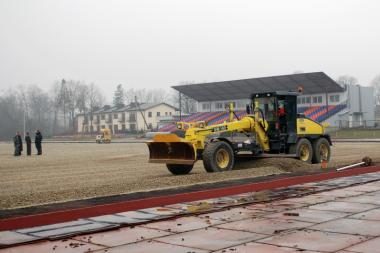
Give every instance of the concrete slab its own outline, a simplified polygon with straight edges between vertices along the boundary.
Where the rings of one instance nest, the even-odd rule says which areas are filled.
[[[313,223],[290,220],[270,219],[265,219],[249,219],[218,225],[215,227],[226,229],[238,230],[243,231],[269,235],[277,234],[286,230],[291,230],[299,228],[303,228],[308,227],[313,225]]]
[[[157,214],[141,212],[137,211],[130,211],[126,212],[118,213],[118,215],[124,216],[133,219],[150,220],[154,220],[162,218],[161,217],[161,216]]]
[[[116,215],[116,214],[114,215],[108,215],[93,217],[88,219],[88,220],[96,222],[108,223],[115,224],[131,224],[140,223],[148,220],[136,219],[120,215]]]
[[[272,218],[289,220],[293,220],[309,222],[314,223],[319,223],[344,217],[348,215],[347,213],[317,210],[304,208],[305,209],[295,209],[288,211],[272,214],[270,214],[263,217],[266,218]]]
[[[351,187],[350,188],[351,191],[368,192],[372,192],[380,190],[378,186],[370,185],[362,184],[364,185],[360,185]]]
[[[380,208],[376,209],[375,209],[360,213],[352,215],[347,218],[358,219],[372,220],[376,220],[380,221]]]
[[[163,216],[161,217],[167,216],[171,216],[178,215],[182,213],[183,213],[183,211],[178,209],[174,209],[165,207],[156,207],[152,208],[140,209],[139,212],[147,213],[152,214],[159,216]]]
[[[301,253],[299,249],[284,247],[277,246],[273,245],[258,243],[246,243],[248,244],[241,245],[234,247],[229,248],[215,252],[216,253],[224,253],[228,252],[241,253]],[[302,253],[316,253],[318,252],[306,251],[302,251]]]
[[[157,229],[170,232],[184,232],[199,229],[208,227],[213,225],[217,225],[223,223],[221,222],[223,221],[204,218],[194,217],[182,217],[177,219],[165,221],[151,223],[143,225],[142,226],[144,227]]]
[[[311,209],[330,211],[336,211],[341,212],[354,213],[361,212],[376,208],[377,206],[369,204],[357,203],[350,202],[336,201],[330,201],[332,202],[328,202],[314,205],[307,207]]]
[[[75,240],[62,240],[58,241],[49,241],[41,242],[33,244],[23,245],[4,249],[0,250],[0,253],[43,253],[47,252],[62,253],[80,253],[87,252],[104,248],[104,247],[97,245],[91,244],[89,243],[79,242]]]
[[[325,195],[312,194],[307,196],[296,198],[290,198],[286,200],[289,202],[301,203],[307,205],[312,205],[320,203],[327,202],[333,200],[335,200],[335,197],[331,196]]]
[[[303,250],[307,250],[321,252],[333,252],[344,249],[350,246],[366,240],[368,239],[363,236],[350,235],[318,231],[305,230],[297,230],[263,239],[256,241],[259,243],[263,243],[280,246],[298,248]]]
[[[79,219],[81,220],[77,220],[70,222],[58,223],[50,225],[41,226],[24,229],[20,229],[16,231],[18,232],[23,233],[33,233],[51,230],[77,226],[91,224],[92,222],[88,220],[84,219]]]
[[[356,196],[364,193],[362,192],[350,190],[351,188],[346,189],[345,187],[344,189],[340,189],[328,191],[317,193],[314,195],[321,196],[325,196],[337,198],[346,197]]]
[[[133,243],[145,240],[159,237],[164,236],[172,234],[171,233],[159,230],[146,228],[144,227],[137,226],[135,227],[127,227],[116,230],[110,231],[103,233],[97,233],[74,237],[73,239],[84,242],[89,243],[110,247]]]
[[[94,251],[94,253],[152,253],[189,253],[206,253],[210,251],[203,250],[187,247],[152,241],[144,241],[138,243],[130,244],[106,249],[97,251]]]
[[[308,204],[303,203],[287,201],[273,201],[275,202],[266,203],[262,203],[247,205],[247,209],[259,210],[271,212],[275,212],[289,210],[303,207],[307,205]]]
[[[82,233],[89,233],[102,230],[114,228],[119,227],[116,225],[103,223],[91,222],[91,223],[75,226],[59,228],[48,230],[38,231],[34,232],[30,232],[29,234],[34,236],[53,239],[70,236],[70,235],[74,235]]]
[[[330,232],[343,233],[356,235],[371,236],[380,236],[380,221],[374,221],[354,219],[341,218],[339,219],[327,222],[310,227],[308,228],[310,229]]]
[[[380,197],[375,195],[359,195],[361,196],[357,196],[345,198],[344,197],[343,201],[348,202],[365,203],[372,204],[380,206]]]
[[[235,231],[215,228],[207,228],[209,229],[204,229],[172,235],[157,239],[156,240],[167,243],[189,247],[207,250],[218,250],[256,240],[267,236],[253,233],[239,231]]]
[[[232,208],[228,210],[227,210],[199,215],[199,217],[203,218],[207,218],[226,222],[227,221],[233,221],[251,218],[255,218],[263,216],[269,213],[271,213],[260,210],[254,209],[249,209],[242,207],[238,207],[236,208]]]
[[[0,248],[2,244],[3,245],[9,245],[23,243],[34,241],[40,239],[39,237],[23,234],[17,232],[11,231],[3,231],[1,232],[0,233]]]
[[[353,246],[346,249],[345,250],[353,252],[367,253],[371,253],[378,252],[378,251],[380,248],[380,237],[376,237],[378,238],[371,239],[369,240]]]
[[[178,204],[167,205],[165,206],[166,208],[177,209],[184,211],[186,211],[190,205],[182,203],[176,203]]]

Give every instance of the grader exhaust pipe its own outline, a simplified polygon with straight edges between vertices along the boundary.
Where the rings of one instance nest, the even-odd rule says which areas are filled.
[[[152,141],[148,142],[149,152],[150,154],[149,161],[151,163],[180,164],[193,165],[196,161],[196,150],[193,143],[187,141],[181,138],[174,134],[159,134],[154,136]]]

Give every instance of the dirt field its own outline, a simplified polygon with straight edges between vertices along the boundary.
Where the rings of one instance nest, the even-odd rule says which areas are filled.
[[[191,174],[183,176],[173,176],[169,173],[164,165],[147,163],[148,155],[148,150],[145,144],[111,144],[107,145],[91,144],[56,144],[50,143],[43,146],[44,152],[43,156],[21,157],[12,156],[12,145],[3,143],[0,147],[0,209],[15,208],[26,206],[101,196],[179,186],[230,179],[251,177],[307,170],[319,170],[319,165],[308,165],[294,159],[288,159],[274,158],[240,162],[236,166],[234,171],[223,173],[205,173],[202,162],[197,163]],[[332,150],[333,156],[329,166],[333,167],[359,161],[365,155],[371,156],[376,162],[380,162],[380,143],[336,143]]]

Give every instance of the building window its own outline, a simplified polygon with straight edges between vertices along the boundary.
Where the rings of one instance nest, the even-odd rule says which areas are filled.
[[[311,103],[311,97],[306,97],[306,103],[309,104]]]
[[[102,124],[101,129],[105,129],[105,127],[107,126],[103,125]]]
[[[215,106],[216,109],[223,109],[223,103],[216,103]]]
[[[117,132],[118,130],[118,125],[114,125],[114,131]]]
[[[130,131],[135,131],[136,129],[136,125],[134,124],[130,124]]]
[[[118,119],[118,114],[114,114],[114,119]]]
[[[126,125],[124,124],[122,124],[122,131],[125,131],[126,129]]]
[[[148,112],[148,117],[151,118],[152,116],[152,112]]]
[[[160,112],[157,112],[157,117],[161,116],[160,115]]]
[[[210,108],[210,104],[208,103],[203,103],[202,106],[202,110],[209,110]]]
[[[318,96],[318,103],[322,103],[322,96]]]
[[[237,108],[245,108],[247,104],[245,103],[243,102],[245,101],[238,101],[237,104]]]
[[[301,104],[305,104],[306,103],[306,99],[307,98],[303,97],[301,99]]]
[[[108,127],[111,131],[112,129],[112,125],[109,125]]]
[[[149,129],[153,129],[152,123],[149,123],[148,126]]]
[[[101,120],[105,120],[105,114],[102,114],[101,116]]]
[[[340,98],[340,96],[338,95],[330,95],[330,102],[339,102]]]
[[[318,97],[313,97],[313,101],[314,105],[316,103],[318,103]]]
[[[297,104],[301,104],[301,98],[297,98]]]
[[[165,116],[169,115],[168,114],[168,112],[165,112]]]
[[[129,115],[129,121],[134,122],[136,121],[136,113],[135,112],[131,112]]]

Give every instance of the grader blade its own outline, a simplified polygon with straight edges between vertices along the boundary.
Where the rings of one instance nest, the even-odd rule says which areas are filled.
[[[149,162],[152,163],[179,164],[191,165],[195,163],[196,159],[196,150],[193,144],[181,138],[174,134],[159,134],[153,137],[153,141],[147,142],[149,149],[150,156],[149,157]]]

